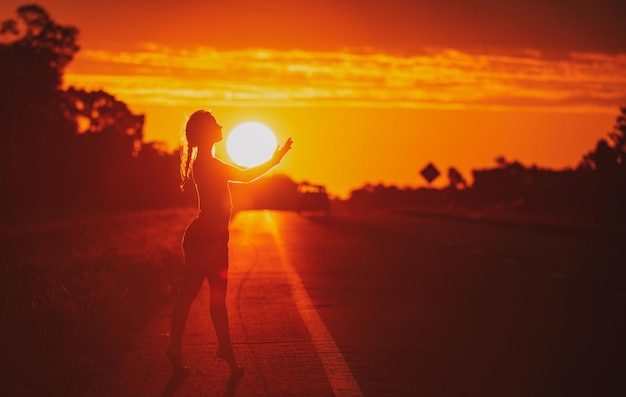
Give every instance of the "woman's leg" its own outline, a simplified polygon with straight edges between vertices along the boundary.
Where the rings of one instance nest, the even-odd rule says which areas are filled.
[[[171,340],[169,348],[167,350],[167,354],[170,359],[175,370],[183,368],[182,359],[182,341],[184,330],[190,307],[198,293],[204,280],[205,274],[203,271],[202,266],[204,259],[201,252],[185,251],[185,270],[181,292],[174,305],[173,309],[171,325]]]
[[[232,370],[241,370],[238,366],[232,349],[228,315],[226,304],[227,283],[228,273],[228,248],[226,244],[219,244],[212,247],[214,249],[211,254],[212,262],[207,276],[210,286],[210,312],[219,345],[217,356],[228,362]]]

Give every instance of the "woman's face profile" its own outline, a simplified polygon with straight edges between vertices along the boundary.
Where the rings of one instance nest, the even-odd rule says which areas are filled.
[[[219,142],[223,140],[223,137],[222,126],[220,125],[215,121],[211,121],[208,126],[207,129],[207,134],[212,137],[213,142]]]
[[[199,135],[203,143],[211,145],[215,143],[223,140],[223,136],[222,127],[214,118],[210,117],[205,117],[199,125]]]

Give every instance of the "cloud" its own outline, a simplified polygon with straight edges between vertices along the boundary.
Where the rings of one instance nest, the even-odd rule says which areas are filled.
[[[140,52],[118,52],[87,50],[80,53],[74,68],[68,71],[65,84],[90,89],[103,89],[130,103],[154,103],[192,105],[200,101],[217,106],[338,106],[361,107],[514,109],[559,110],[603,110],[614,112],[616,107],[624,105],[626,90],[626,54],[611,55],[590,53],[571,53],[559,58],[544,57],[539,51],[526,50],[506,54],[465,52],[452,49],[425,49],[420,55],[404,56],[373,52],[319,52],[254,49],[234,51],[219,51],[213,48],[175,49],[147,43]]]

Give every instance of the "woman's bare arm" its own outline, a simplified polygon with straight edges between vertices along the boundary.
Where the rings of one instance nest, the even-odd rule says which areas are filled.
[[[293,142],[291,138],[288,138],[283,146],[276,149],[271,159],[264,163],[254,167],[243,169],[235,167],[232,167],[229,177],[230,182],[239,182],[246,183],[251,182],[261,177],[281,162],[286,153],[291,149]]]

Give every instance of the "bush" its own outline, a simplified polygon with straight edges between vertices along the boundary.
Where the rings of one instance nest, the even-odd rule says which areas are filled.
[[[178,283],[182,258],[180,240],[186,224],[196,214],[191,210],[160,210],[94,218],[74,222],[6,228],[2,229],[2,239],[7,243],[0,266],[1,317],[0,338],[4,355],[2,362],[3,389],[10,395],[22,396],[43,395],[79,395],[106,373],[117,356],[126,349],[144,320],[166,305],[171,299],[172,286]]]

